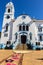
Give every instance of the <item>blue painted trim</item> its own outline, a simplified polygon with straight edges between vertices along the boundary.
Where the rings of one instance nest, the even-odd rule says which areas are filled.
[[[39,33],[41,34],[37,34],[39,35],[43,35],[43,33]]]
[[[18,34],[27,34],[27,32],[21,32]]]

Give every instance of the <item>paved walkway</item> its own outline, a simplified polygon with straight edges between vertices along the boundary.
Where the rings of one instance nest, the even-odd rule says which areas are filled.
[[[20,50],[22,51],[12,50],[0,50],[0,65],[43,65],[43,50],[37,51],[31,51],[33,50],[29,51],[31,50],[27,51]],[[10,60],[9,59],[14,61],[12,62],[8,61],[10,62],[6,62],[7,59],[7,61]]]

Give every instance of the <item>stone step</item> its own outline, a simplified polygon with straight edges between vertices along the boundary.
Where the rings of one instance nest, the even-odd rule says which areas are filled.
[[[19,44],[16,48],[16,50],[27,50],[27,48],[26,44]]]

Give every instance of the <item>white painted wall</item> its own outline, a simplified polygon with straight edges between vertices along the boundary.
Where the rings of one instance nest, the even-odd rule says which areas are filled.
[[[15,33],[19,31],[19,24],[22,24],[24,22],[26,24],[30,23],[31,19],[29,16],[25,15],[22,15],[18,17],[17,18],[13,24],[13,32],[12,41],[15,41]],[[26,18],[24,19],[21,18],[24,16],[26,16]]]

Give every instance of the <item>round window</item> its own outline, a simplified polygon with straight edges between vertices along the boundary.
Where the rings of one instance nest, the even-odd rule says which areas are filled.
[[[9,19],[10,17],[8,14],[6,18]]]

